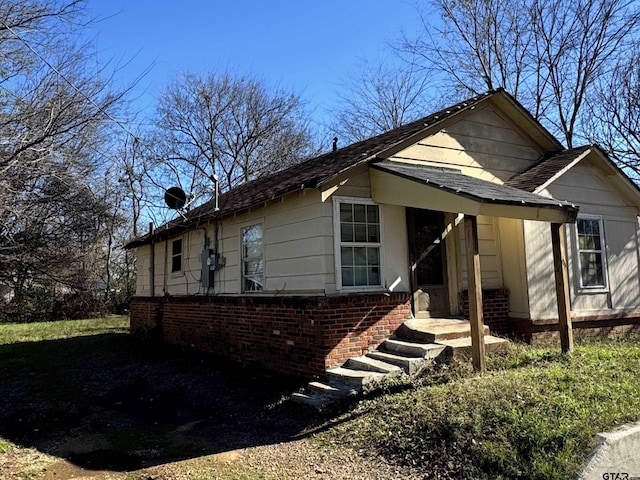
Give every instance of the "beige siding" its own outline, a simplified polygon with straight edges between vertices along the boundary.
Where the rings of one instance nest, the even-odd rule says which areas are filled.
[[[557,317],[557,299],[555,293],[555,281],[551,241],[550,225],[542,222],[524,221],[524,230],[526,261],[526,276],[529,289],[529,309],[531,318],[550,318]]]
[[[501,183],[515,174],[523,171],[541,157],[542,152],[533,147],[530,139],[491,108],[491,106],[478,111],[472,111],[451,125],[444,128],[439,132],[396,154],[390,159],[400,161],[427,163],[438,166],[458,168],[465,174]]]
[[[387,289],[394,285],[393,292],[409,291],[408,269],[408,246],[406,232],[406,220],[404,207],[386,204],[381,206],[382,238],[382,270],[383,288]],[[334,250],[333,198],[337,197],[370,199],[371,192],[368,166],[365,165],[349,173],[350,177],[340,179],[340,183],[331,189],[331,194],[322,205],[323,229],[322,237],[324,242],[323,247],[326,271],[325,282],[325,291],[330,294],[337,292]]]
[[[136,281],[136,296],[151,296],[150,287],[150,277],[151,273],[150,269],[151,251],[151,245],[140,246],[136,251],[136,266],[137,270]]]
[[[409,281],[408,246],[405,208],[393,205],[383,205],[382,209],[383,223],[383,250],[382,254],[383,266],[383,279],[385,289],[389,289],[395,283],[394,292],[405,292],[409,291]]]
[[[499,236],[501,248],[501,257],[503,268],[503,273],[504,285],[509,291],[510,316],[515,317],[524,318],[528,317],[529,311],[529,305],[527,288],[526,263],[524,247],[524,228],[523,221],[514,219],[499,218]]]
[[[321,234],[322,240],[322,249],[324,261],[324,271],[325,273],[323,281],[326,293],[335,293],[337,289],[336,284],[335,267],[334,250],[333,203],[330,199],[321,204],[322,228]]]
[[[580,206],[580,214],[599,215],[603,219],[608,282],[606,289],[594,290],[580,288],[576,243],[575,225],[567,225],[565,229],[567,238],[569,273],[572,312],[576,315],[587,315],[606,314],[637,310],[640,303],[640,281],[638,277],[638,224],[636,208],[628,205],[623,196],[613,188],[600,171],[588,161],[584,160],[554,182],[541,194],[573,202]],[[525,221],[527,266],[527,276],[529,284],[530,308],[532,318],[549,318],[557,316],[555,291],[553,287],[553,269],[550,242],[550,231],[548,225]]]
[[[478,216],[478,243],[480,259],[482,288],[501,288],[503,285],[501,256],[499,254],[500,249],[499,244],[499,239],[497,233],[497,221],[494,217]],[[464,230],[461,223],[458,227],[460,242],[459,250],[461,253],[460,270],[462,281],[462,288],[467,289],[467,277]]]
[[[369,174],[369,169],[367,165],[363,165],[349,172],[349,176],[346,178],[340,178],[339,183],[332,190],[332,195],[337,196],[356,197],[371,198],[371,194]]]
[[[215,286],[207,292],[201,285],[201,254],[205,235],[209,238],[213,249],[215,227],[211,222],[166,242],[160,242],[155,245],[156,295],[167,293],[171,295],[222,294],[241,294],[240,232],[242,227],[257,224],[263,226],[265,285],[265,294],[274,294],[279,292],[296,293],[316,293],[324,291],[326,255],[325,244],[326,219],[321,214],[323,207],[320,201],[320,193],[314,190],[306,190],[289,195],[282,201],[276,201],[219,221],[219,249],[224,265],[215,274]],[[142,261],[138,262],[139,278],[145,279],[138,286],[137,295],[150,295],[148,279],[150,247],[145,246],[137,249]],[[170,274],[171,254],[171,242],[177,238],[183,238],[183,271]]]
[[[393,205],[380,205],[380,210],[382,229],[381,239],[383,244],[381,253],[383,289],[395,292],[409,292],[409,284],[408,247],[405,208]],[[335,246],[334,238],[333,207],[333,201],[327,201],[324,205],[324,213],[331,216],[331,222],[324,225],[329,228],[325,244],[328,254],[324,258],[332,264],[327,266],[327,273],[325,281],[326,292],[330,294],[338,292],[337,285],[334,254]],[[360,197],[351,196],[343,198],[353,199],[369,197]]]
[[[261,223],[263,229],[265,293],[272,294],[280,292],[293,293],[313,293],[322,291],[324,287],[324,259],[322,235],[323,225],[319,192],[307,190],[286,197],[283,201],[279,201],[262,208],[257,208],[243,214],[225,219],[220,230],[221,252],[226,258],[226,265],[217,275],[218,284],[215,293],[234,294],[241,293],[241,270],[240,237],[242,227]]]
[[[588,206],[590,210],[596,210],[607,213],[611,211],[610,207],[619,208],[625,208],[627,206],[624,200],[606,181],[595,168],[591,168],[585,165],[577,165],[569,172],[561,177],[549,187],[546,193],[553,195],[562,195],[558,199],[568,199],[584,208]]]
[[[224,266],[217,271],[215,275],[215,280],[214,293],[222,293],[235,294],[240,293],[240,227],[237,217],[232,217],[220,222],[219,229],[219,246],[220,254],[223,258]],[[258,223],[263,220],[261,216],[253,215],[251,219],[248,223]],[[248,213],[239,217],[249,217],[250,213]]]
[[[435,134],[394,155],[391,160],[413,163],[424,163],[436,166],[456,168],[469,175],[500,183],[531,166],[541,157],[542,152],[534,147],[531,139],[490,106],[469,112]],[[483,288],[500,288],[505,286],[498,219],[493,217],[478,216],[478,228],[482,283]],[[467,288],[466,265],[463,228],[457,226],[457,235],[459,243],[457,250],[460,254],[460,261],[455,266],[460,288]],[[519,310],[524,300],[521,294],[517,301]],[[524,269],[512,276],[524,275]]]
[[[640,298],[639,277],[640,271],[638,263],[638,226],[637,222],[630,221],[609,220],[605,222],[605,233],[612,232],[607,237],[607,246],[610,282],[612,286],[611,295],[612,308],[616,309],[640,305]]]
[[[155,283],[156,294],[183,295],[194,295],[200,293],[204,293],[200,285],[200,255],[203,248],[203,238],[205,234],[203,229],[189,230],[181,236],[171,239],[167,242],[163,242],[156,244],[156,278],[160,277],[160,281]],[[172,242],[178,238],[182,238],[182,270],[179,272],[171,272],[171,264]]]
[[[213,248],[214,227],[211,223],[190,231],[178,238],[183,238],[183,272],[169,273],[171,261],[171,241],[156,243],[156,295],[167,293],[171,295],[222,294],[241,294],[240,232],[242,227],[261,223],[263,228],[265,289],[263,293],[271,295],[281,293],[293,294],[336,293],[336,280],[334,250],[333,202],[329,199],[322,203],[320,192],[315,190],[305,190],[288,196],[282,201],[272,202],[265,206],[252,209],[236,216],[224,218],[219,224],[219,246],[224,266],[215,273],[215,288],[207,292],[200,286],[200,259],[205,233],[210,239]],[[393,285],[393,291],[408,291],[408,277],[406,224],[404,208],[384,204],[381,208],[382,228],[382,273],[385,290]],[[369,198],[370,193],[368,171],[366,167],[341,185],[334,194],[354,198]],[[148,279],[150,247],[146,246],[139,249],[141,260],[138,264],[140,278]],[[150,295],[148,280],[139,283],[137,295]]]

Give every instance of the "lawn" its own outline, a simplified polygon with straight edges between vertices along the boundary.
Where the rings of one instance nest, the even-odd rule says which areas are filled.
[[[0,345],[13,344],[23,342],[39,342],[45,340],[52,340],[83,336],[96,335],[112,333],[127,333],[129,329],[129,320],[127,316],[110,316],[103,318],[80,320],[49,322],[17,323],[18,324],[0,324]]]
[[[319,414],[282,400],[300,385],[293,379],[279,378],[254,368],[243,368],[162,346],[139,342],[127,334],[127,318],[113,318],[64,322],[0,325],[0,479],[86,478],[128,480],[149,479],[292,479],[351,478],[374,479],[400,478],[539,479],[570,478],[578,472],[593,447],[594,434],[640,418],[640,337],[623,340],[578,342],[573,356],[561,356],[557,343],[537,348],[514,344],[507,354],[490,356],[488,373],[479,376],[465,363],[434,367],[417,379],[390,384],[368,398]]]
[[[397,462],[424,469],[428,478],[483,479],[571,479],[580,471],[593,447],[595,434],[640,418],[640,337],[624,339],[579,342],[572,356],[561,356],[558,344],[541,347],[513,346],[506,355],[495,355],[490,358],[488,373],[482,376],[473,373],[467,364],[442,367],[427,373],[409,389],[365,401],[336,421],[336,426],[318,436],[318,440],[336,446],[347,446]]]

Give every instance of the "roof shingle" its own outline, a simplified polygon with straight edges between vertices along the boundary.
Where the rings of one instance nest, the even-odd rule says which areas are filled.
[[[562,151],[542,160],[523,172],[514,176],[505,182],[505,185],[529,192],[533,192],[567,167],[581,155],[591,148],[591,145],[587,145]]]
[[[219,199],[219,210],[216,214],[214,199],[188,212],[185,219],[179,218],[171,221],[158,228],[158,232],[140,237],[128,243],[124,248],[134,248],[149,242],[158,235],[166,236],[186,229],[190,226],[204,220],[228,215],[263,203],[290,192],[305,188],[316,188],[342,172],[374,158],[378,154],[416,134],[462,111],[473,108],[478,104],[502,89],[489,91],[446,108],[420,119],[373,137],[313,158],[285,169],[242,184],[221,195]]]
[[[517,205],[578,211],[572,204],[554,199],[540,196],[523,190],[466,175],[455,169],[434,167],[416,164],[407,164],[386,160],[370,165],[374,168],[416,181],[427,184],[439,189],[479,202],[506,205]]]

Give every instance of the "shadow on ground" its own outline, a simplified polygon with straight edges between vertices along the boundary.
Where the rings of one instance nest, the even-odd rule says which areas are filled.
[[[298,386],[294,379],[285,379],[252,369],[217,364],[213,359],[185,354],[162,346],[140,342],[126,334],[107,334],[58,340],[0,346],[0,436],[14,443],[66,459],[85,469],[125,471],[242,448],[289,441],[312,424],[309,411],[287,402],[281,402],[282,396]]]

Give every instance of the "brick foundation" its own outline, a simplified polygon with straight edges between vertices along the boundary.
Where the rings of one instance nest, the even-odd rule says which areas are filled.
[[[502,288],[497,289],[483,289],[483,316],[484,324],[488,326],[492,334],[501,335],[507,335],[511,333],[511,327],[509,321],[509,293],[508,289]],[[465,290],[460,293],[460,303],[463,314],[465,318],[469,318],[469,304],[468,291]]]
[[[576,317],[572,318],[574,339],[621,336],[630,333],[640,332],[640,312],[632,312],[630,313]],[[514,336],[527,342],[532,343],[550,340],[559,340],[559,325],[557,319],[538,319],[534,320],[522,319],[511,319],[511,323],[514,329]]]
[[[242,363],[257,362],[272,370],[295,375],[323,375],[326,369],[339,365],[350,357],[363,354],[373,349],[392,334],[410,315],[409,294],[356,294],[331,297],[166,297],[135,297],[131,303],[131,333],[141,336],[154,336],[166,342],[220,355]]]

